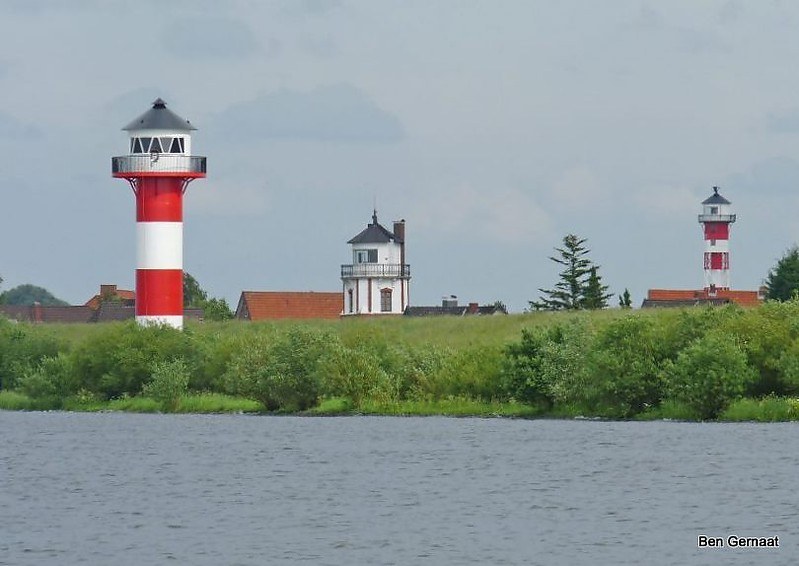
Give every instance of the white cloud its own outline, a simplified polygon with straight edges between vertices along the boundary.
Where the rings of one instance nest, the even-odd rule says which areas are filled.
[[[552,222],[546,213],[533,198],[517,189],[499,189],[473,186],[464,184],[437,193],[425,199],[420,199],[421,208],[414,212],[420,226],[427,231],[435,231],[463,236],[473,236],[497,242],[522,244],[550,237],[552,229]]]

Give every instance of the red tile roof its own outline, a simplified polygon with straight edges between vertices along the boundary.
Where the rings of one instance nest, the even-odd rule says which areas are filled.
[[[761,297],[757,291],[740,291],[719,289],[712,296],[707,289],[695,290],[650,289],[647,296],[647,300],[652,301],[673,301],[678,302],[691,301],[728,300],[742,306],[746,307],[757,306],[763,302]]]
[[[84,305],[93,309],[99,308],[102,303],[103,299],[113,299],[127,305],[132,305],[135,300],[135,292],[130,290],[117,289],[116,285],[100,285],[100,293],[95,295],[87,301]]]
[[[337,319],[341,315],[344,305],[343,293],[339,292],[294,292],[244,291],[241,295],[236,313],[237,318],[251,321],[281,319]]]

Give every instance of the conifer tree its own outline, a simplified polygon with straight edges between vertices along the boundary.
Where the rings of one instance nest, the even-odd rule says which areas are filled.
[[[598,275],[598,266],[592,265],[588,274],[588,278],[584,286],[582,301],[582,307],[586,309],[600,309],[607,308],[609,298],[613,296],[613,293],[606,293],[609,287],[601,283],[601,276]]]
[[[624,309],[632,308],[631,297],[629,290],[626,287],[623,294],[619,295],[619,306]]]
[[[558,256],[551,256],[549,259],[565,267],[559,274],[559,280],[552,289],[538,289],[544,295],[539,297],[539,301],[529,301],[530,307],[536,310],[574,310],[583,308],[583,298],[586,275],[591,271],[591,262],[586,256],[590,251],[584,245],[587,240],[573,234],[569,234],[563,238],[563,247],[554,249],[558,252]]]

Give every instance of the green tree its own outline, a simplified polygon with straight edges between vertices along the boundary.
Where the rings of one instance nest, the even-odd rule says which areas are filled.
[[[582,307],[588,309],[600,309],[607,308],[609,298],[613,296],[613,293],[606,293],[609,287],[602,284],[601,277],[598,273],[598,266],[593,265],[590,270],[583,290]]]
[[[23,284],[3,292],[0,296],[0,303],[11,305],[31,305],[37,302],[44,306],[68,306],[67,302],[57,298],[51,294],[47,289],[30,284]]]
[[[225,299],[209,298],[208,293],[202,288],[197,280],[189,272],[184,272],[183,283],[184,307],[199,308],[203,309],[205,318],[209,320],[227,320],[233,318],[234,314]]]
[[[619,295],[619,306],[624,309],[628,309],[632,308],[631,297],[629,290],[626,287],[623,294]]]
[[[765,284],[767,291],[766,298],[772,300],[779,300],[781,301],[790,300],[799,288],[799,248],[795,245],[787,251],[777,263],[775,267],[770,270],[766,279]]]
[[[559,255],[548,258],[562,266],[563,270],[559,274],[559,280],[552,289],[538,289],[543,294],[538,301],[529,301],[530,308],[537,310],[576,310],[588,308],[604,308],[611,294],[606,294],[607,286],[602,285],[601,280],[597,272],[598,269],[587,256],[590,251],[585,245],[587,239],[579,237],[573,234],[569,234],[563,238],[563,247],[554,249]]]

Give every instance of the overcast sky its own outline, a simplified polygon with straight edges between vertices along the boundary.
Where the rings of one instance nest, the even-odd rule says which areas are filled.
[[[0,264],[4,290],[29,281],[73,303],[83,303],[105,282],[133,289],[135,264],[135,203],[127,183],[110,177],[110,157],[129,151],[123,126],[150,107],[156,96],[194,124],[193,153],[208,156],[208,178],[190,184],[185,203],[184,265],[212,295],[227,298],[234,308],[241,290],[341,290],[340,264],[352,262],[347,240],[366,227],[376,201],[380,222],[406,219],[412,305],[438,304],[443,295],[456,294],[462,302],[502,300],[517,312],[557,280],[557,266],[547,259],[567,232],[588,238],[592,258],[614,293],[629,288],[637,306],[651,287],[701,288],[703,240],[696,215],[716,184],[739,216],[731,235],[732,287],[756,290],[775,261],[799,238],[799,4],[787,1],[562,1],[370,0],[214,1],[0,0],[0,189],[3,195]]]

